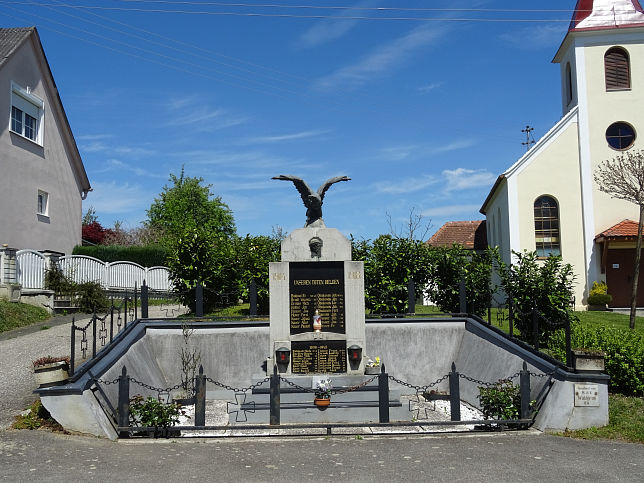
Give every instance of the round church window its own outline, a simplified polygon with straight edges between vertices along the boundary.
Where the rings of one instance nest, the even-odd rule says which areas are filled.
[[[624,122],[616,122],[609,126],[606,131],[606,140],[611,147],[617,150],[626,150],[632,146],[636,137],[634,129],[631,125]]]

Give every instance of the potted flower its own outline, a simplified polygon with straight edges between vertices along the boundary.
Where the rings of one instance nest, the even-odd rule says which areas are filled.
[[[331,380],[330,382],[330,378],[318,380],[315,387],[315,397],[314,402],[317,407],[324,408],[329,406],[330,402],[332,387]]]
[[[60,356],[56,357],[52,356],[46,356],[35,360],[32,362],[35,379],[40,388],[63,384],[69,377],[68,373],[70,360],[70,356]]]
[[[381,369],[380,357],[376,356],[374,361],[370,358],[369,357],[365,366],[365,374],[371,375],[372,374],[376,374],[380,373]]]

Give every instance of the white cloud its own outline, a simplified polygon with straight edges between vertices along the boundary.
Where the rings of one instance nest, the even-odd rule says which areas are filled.
[[[396,39],[388,44],[382,45],[373,50],[357,63],[341,68],[325,77],[315,81],[313,87],[320,90],[327,90],[339,87],[358,87],[374,77],[391,71],[403,63],[417,50],[440,39],[448,30],[446,26],[428,25],[423,25],[413,29],[405,35]]]
[[[427,209],[422,211],[422,216],[439,217],[451,217],[455,215],[468,215],[470,216],[478,211],[481,205],[479,204],[454,204],[452,205],[446,205]]]
[[[374,184],[373,186],[378,192],[390,194],[401,194],[415,192],[426,188],[439,182],[440,181],[433,176],[426,175],[422,176],[400,180],[395,182],[382,182]]]
[[[196,97],[187,97],[171,101],[168,105],[170,121],[165,124],[170,127],[187,126],[202,132],[213,131],[230,127],[242,124],[248,121],[248,118],[244,117],[230,115],[229,112],[222,108],[213,108],[206,105]]]
[[[92,183],[93,189],[89,194],[85,203],[92,206],[99,214],[125,214],[143,210],[149,208],[154,196],[150,194],[140,185],[132,185],[128,183],[117,183],[115,180],[110,182],[96,182]]]
[[[495,180],[495,176],[487,170],[474,170],[463,168],[459,168],[452,170],[444,170],[442,173],[446,180],[446,184],[445,191],[461,190],[478,187],[491,186]]]
[[[345,10],[332,19],[325,19],[318,22],[301,35],[300,40],[304,48],[312,47],[332,41],[342,37],[350,31],[359,21],[354,19],[342,18],[348,16],[355,16],[356,10]],[[370,7],[382,3],[381,1],[364,1],[355,5],[355,7]]]
[[[564,36],[566,27],[561,24],[555,25],[546,24],[527,27],[508,32],[500,35],[500,38],[515,48],[523,50],[529,50],[552,47],[556,47],[560,43]]]
[[[136,164],[126,163],[116,159],[110,159],[107,161],[107,165],[112,168],[115,168],[121,171],[126,171],[134,173],[138,176],[142,176],[154,178],[166,178],[166,175],[161,174],[156,171],[151,171],[140,167]]]
[[[426,93],[438,88],[441,87],[442,83],[440,82],[432,82],[434,83],[427,84],[418,88],[418,91],[422,93]]]
[[[434,147],[433,151],[435,154],[448,152],[467,148],[472,146],[476,144],[476,140],[472,139],[462,139],[449,143],[445,145]]]
[[[304,131],[296,133],[286,134],[284,135],[266,136],[257,137],[249,139],[248,142],[255,143],[272,143],[285,141],[296,140],[307,138],[316,137],[329,132],[325,130],[311,130],[309,131]]]
[[[472,139],[461,139],[442,145],[415,144],[392,146],[379,149],[378,158],[383,160],[390,161],[417,160],[421,158],[434,156],[440,154],[468,148],[476,144],[478,140]]]

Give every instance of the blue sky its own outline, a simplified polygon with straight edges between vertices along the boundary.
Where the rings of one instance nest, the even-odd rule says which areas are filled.
[[[326,225],[363,239],[391,231],[387,214],[399,229],[413,209],[431,223],[430,235],[446,221],[482,219],[478,211],[497,176],[525,152],[523,128],[529,123],[537,140],[561,117],[559,66],[550,63],[567,29],[576,0],[539,1],[528,4],[512,1],[366,0],[278,1],[269,6],[258,0],[238,2],[139,0],[0,1],[0,26],[37,26],[93,189],[83,207],[93,206],[105,227],[119,220],[131,228],[146,219],[146,211],[173,172],[202,177],[233,211],[239,234],[270,234],[275,225],[289,232],[304,225],[306,211],[292,184],[270,178],[285,173],[301,176],[315,189],[330,176],[348,175],[353,181],[334,185],[327,193],[323,209]]]

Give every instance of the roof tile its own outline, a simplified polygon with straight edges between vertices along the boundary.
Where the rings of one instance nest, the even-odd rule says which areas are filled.
[[[604,237],[605,238],[616,238],[633,237],[637,237],[638,222],[632,220],[626,219],[611,227],[597,235],[596,238]]]
[[[451,246],[454,244],[462,245],[465,249],[484,250],[487,246],[486,220],[477,220],[475,221],[455,221],[446,223],[428,240],[427,244],[433,246]]]

